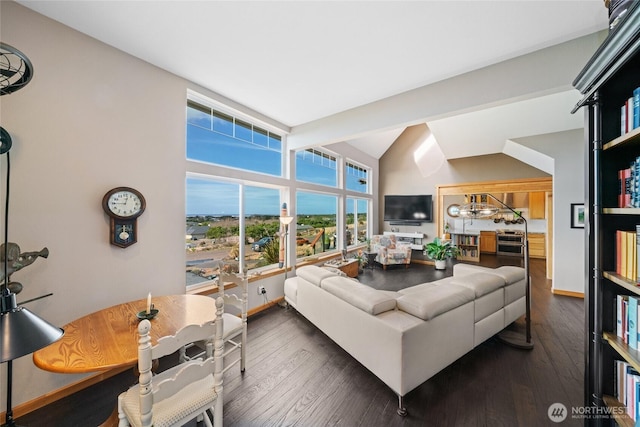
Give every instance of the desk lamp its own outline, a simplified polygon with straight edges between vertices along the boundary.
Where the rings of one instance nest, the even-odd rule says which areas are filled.
[[[16,294],[12,292],[9,286],[9,278],[10,274],[29,264],[25,262],[19,257],[9,266],[9,258],[8,225],[10,164],[9,151],[12,144],[10,134],[0,126],[0,155],[7,153],[6,193],[4,227],[4,263],[2,273],[3,282],[0,288],[0,363],[7,362],[7,398],[5,422],[2,426],[12,427],[16,426],[13,416],[12,405],[12,364],[13,360],[31,353],[46,346],[62,337],[65,331],[54,326],[16,303]],[[12,93],[26,85],[31,78],[33,68],[26,56],[16,49],[6,44],[0,42],[0,96]]]
[[[525,339],[523,340],[521,336],[510,331],[504,330],[498,336],[500,340],[514,347],[528,350],[533,349],[533,344],[531,336],[531,297],[529,263],[528,230],[526,219],[513,209],[491,194],[485,193],[480,194],[475,194],[471,196],[471,202],[460,207],[458,214],[464,218],[486,218],[494,215],[499,212],[499,208],[494,205],[484,202],[477,201],[479,197],[485,196],[496,202],[502,207],[509,210],[518,217],[522,219],[524,224],[524,239],[523,243],[525,278],[526,283],[525,296],[526,303],[525,324]]]

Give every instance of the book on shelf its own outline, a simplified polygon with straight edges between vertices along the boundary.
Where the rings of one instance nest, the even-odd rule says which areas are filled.
[[[617,171],[617,178],[618,184],[617,195],[618,193],[617,207],[622,208],[640,208],[640,155],[630,162],[628,167]]]
[[[628,345],[634,349],[638,349],[638,336],[637,338],[638,330],[637,326],[638,316],[638,299],[634,297],[629,297],[628,304],[628,318],[627,322],[628,326]]]
[[[618,171],[618,180],[619,184],[618,195],[618,207],[624,208],[628,207],[632,207],[632,196],[634,192],[634,182],[632,178],[633,169],[631,166],[628,168],[622,169]]]
[[[620,110],[620,134],[623,135],[639,127],[640,127],[640,86],[632,91],[631,95],[621,107]]]
[[[615,388],[614,393],[617,400],[625,406],[626,412],[637,424],[640,412],[640,373],[627,362],[623,360],[615,360]]]
[[[640,86],[633,91],[633,116],[634,120],[633,125],[633,129],[640,127]]]
[[[638,275],[639,253],[638,231],[615,230],[615,272],[616,274],[636,283],[640,283]],[[636,225],[636,229],[640,228]]]

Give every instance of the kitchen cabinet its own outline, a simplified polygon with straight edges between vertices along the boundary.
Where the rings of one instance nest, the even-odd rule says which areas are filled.
[[[545,219],[545,204],[546,196],[545,192],[529,192],[529,219]]]
[[[545,233],[528,233],[529,247],[529,254],[530,258],[546,258]]]
[[[481,231],[480,236],[481,236],[480,241],[480,253],[488,253],[495,254],[497,246],[496,241],[496,233],[493,231]]]

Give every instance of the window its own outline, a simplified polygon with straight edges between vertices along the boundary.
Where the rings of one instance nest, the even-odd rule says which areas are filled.
[[[337,187],[337,158],[329,153],[315,149],[307,149],[296,152],[296,180],[311,183],[333,187]]]
[[[280,263],[280,207],[287,193],[294,190],[295,222],[290,229],[295,231],[295,255],[298,259],[331,251],[365,242],[369,234],[371,205],[371,168],[322,149],[304,149],[295,153],[295,179],[283,169],[284,161],[285,139],[266,124],[262,127],[255,125],[262,123],[240,113],[234,113],[214,101],[210,102],[196,94],[190,94],[187,102],[186,127],[186,152],[187,162],[185,211],[186,215],[186,286],[196,286],[215,279],[221,266],[230,266],[234,271],[277,268]]]
[[[236,258],[238,253],[240,240],[239,231],[239,217],[238,213],[240,188],[238,184],[222,182],[204,178],[186,177],[186,285],[191,286],[215,279],[219,273],[220,266],[224,264],[237,264]]]
[[[296,196],[297,215],[296,218],[296,236],[297,258],[314,255],[339,248],[336,229],[337,219],[337,196],[331,195],[299,191]]]
[[[245,266],[249,270],[279,263],[279,239],[277,234],[280,228],[280,191],[276,189],[252,186],[246,186],[244,190],[244,198],[245,214],[244,218],[245,236],[247,243],[244,255]]]
[[[365,243],[369,237],[368,226],[369,211],[367,199],[347,198],[347,238],[348,236],[347,245],[350,246]]]
[[[369,193],[369,172],[368,168],[354,164],[353,162],[347,161],[345,167],[345,175],[346,189],[363,193]]]
[[[281,136],[214,109],[189,100],[187,104],[187,140],[186,155],[188,159],[194,160],[278,176],[282,174],[282,141]]]
[[[278,189],[250,186],[220,181],[213,179],[188,176],[186,183],[186,280],[187,286],[199,284],[217,278],[220,266],[229,266],[234,271],[239,271],[243,268],[253,269],[278,263],[279,245],[277,234],[280,226],[279,217],[280,193]],[[244,205],[244,216],[241,217],[240,206]],[[239,232],[244,226],[244,233]],[[240,263],[241,254],[244,262]]]

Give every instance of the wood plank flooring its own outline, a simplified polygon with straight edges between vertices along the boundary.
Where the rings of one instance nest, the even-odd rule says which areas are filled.
[[[544,259],[531,261],[532,285],[532,335],[535,346],[532,351],[517,350],[491,338],[404,397],[409,416],[403,419],[397,415],[397,396],[383,383],[293,309],[276,306],[249,318],[248,360],[245,374],[241,375],[235,366],[224,377],[224,422],[226,426],[316,426],[333,425],[356,426],[529,426],[557,425],[548,419],[547,410],[552,403],[562,403],[569,409],[583,405],[584,325],[583,299],[550,294],[550,281],[545,278]],[[108,417],[115,405],[115,397],[135,380],[130,372],[125,372],[107,381],[19,418],[17,422],[24,426],[95,426]],[[378,288],[396,288],[432,280],[451,273],[451,267],[444,273],[434,271],[432,266],[413,264],[408,268],[368,269],[359,277],[362,282]],[[516,258],[483,256],[483,264],[490,266],[522,262]],[[583,425],[582,421],[569,417],[561,425]],[[524,332],[524,323],[522,318],[512,326]],[[451,339],[455,339],[456,331],[451,330]]]

